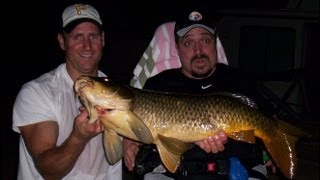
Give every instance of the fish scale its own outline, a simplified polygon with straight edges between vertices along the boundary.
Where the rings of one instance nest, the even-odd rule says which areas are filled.
[[[217,131],[219,127],[225,127],[225,124],[236,125],[241,125],[250,128],[249,126],[261,126],[256,122],[267,121],[271,121],[263,116],[257,111],[251,111],[249,107],[243,105],[235,99],[217,96],[211,96],[207,97],[197,96],[190,99],[188,95],[171,96],[164,96],[161,94],[156,98],[157,93],[152,93],[152,96],[148,96],[146,92],[141,93],[137,91],[135,93],[134,112],[143,119],[147,124],[152,118],[152,124],[155,125],[158,123],[165,124],[172,124],[167,122],[178,122],[181,124],[190,124],[190,127],[198,127],[206,123],[213,125],[211,131]],[[152,112],[153,116],[146,112]],[[263,120],[257,118],[264,118]],[[213,122],[209,122],[210,119]],[[274,129],[276,128],[272,128],[270,130]],[[250,118],[246,117],[250,116]]]

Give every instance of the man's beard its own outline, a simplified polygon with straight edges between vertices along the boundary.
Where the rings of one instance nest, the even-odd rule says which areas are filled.
[[[204,78],[210,75],[213,69],[209,69],[207,72],[203,73],[200,74],[194,71],[191,71],[191,75],[196,78]],[[202,54],[195,56],[191,59],[191,63],[193,63],[193,61],[196,61],[198,59],[206,59],[208,62],[208,57],[205,55]]]

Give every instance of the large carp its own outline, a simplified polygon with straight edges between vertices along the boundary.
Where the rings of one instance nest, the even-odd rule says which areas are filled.
[[[105,126],[104,137],[104,143],[107,159],[110,164],[114,164],[122,158],[123,152],[121,139],[119,135],[148,144],[153,143],[157,146],[162,162],[169,171],[175,172],[180,162],[182,154],[192,146],[194,142],[202,140],[217,133],[219,131],[224,131],[229,138],[250,143],[255,143],[255,137],[261,138],[275,163],[286,177],[292,179],[295,174],[297,163],[295,144],[299,136],[304,136],[305,133],[293,126],[283,121],[269,118],[255,108],[248,105],[247,101],[240,98],[218,94],[206,95],[194,95],[182,94],[160,93],[132,88],[113,82],[107,78],[103,78],[86,76],[82,76],[75,81],[75,90],[89,113],[90,123],[100,119]]]

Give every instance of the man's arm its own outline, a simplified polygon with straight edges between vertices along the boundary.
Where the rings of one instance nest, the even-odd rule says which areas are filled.
[[[135,164],[135,160],[139,150],[140,143],[137,142],[126,138],[123,138],[124,154],[124,158],[125,164],[129,171],[132,171],[134,168]]]
[[[73,167],[75,163],[85,147],[88,141],[93,137],[104,130],[103,126],[100,123],[100,121],[96,121],[95,123],[89,124],[87,119],[88,113],[82,109],[82,112],[76,117],[74,127],[70,135],[66,140],[61,146],[57,146],[56,144],[58,137],[58,132],[59,128],[57,123],[53,121],[48,121],[25,126],[19,127],[22,136],[26,144],[28,150],[34,161],[35,165],[37,169],[44,179],[60,179],[66,175]]]

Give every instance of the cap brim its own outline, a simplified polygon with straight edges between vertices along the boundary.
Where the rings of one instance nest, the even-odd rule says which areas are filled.
[[[101,29],[102,27],[100,23],[93,19],[87,18],[79,18],[81,19],[77,19],[73,21],[72,21],[66,25],[63,29],[64,32],[69,33],[78,25],[83,22],[90,22],[94,24]]]
[[[205,25],[201,24],[193,24],[189,26],[179,30],[179,31],[176,32],[176,34],[180,37],[182,37],[192,29],[197,27],[201,27],[205,29],[211,33],[211,34],[215,35],[215,30]]]

